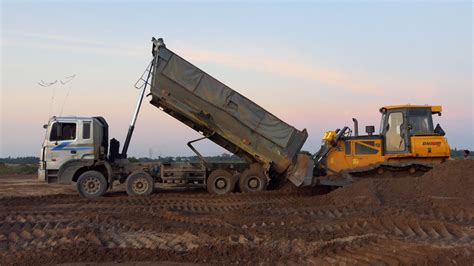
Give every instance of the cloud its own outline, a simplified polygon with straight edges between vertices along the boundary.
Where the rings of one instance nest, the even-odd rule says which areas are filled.
[[[235,68],[265,72],[279,76],[316,82],[343,91],[375,96],[384,96],[393,91],[392,100],[398,101],[406,98],[406,94],[401,92],[409,92],[411,97],[425,96],[436,91],[436,86],[426,82],[399,80],[388,77],[366,77],[360,74],[346,72],[321,66],[310,65],[301,63],[289,58],[279,59],[262,55],[252,56],[240,54],[233,52],[223,52],[190,46],[178,40],[174,50],[182,51],[183,56],[193,62],[200,62],[217,64]],[[8,46],[65,51],[73,53],[93,53],[108,56],[112,55],[123,56],[141,56],[150,50],[145,43],[141,46],[130,44],[124,42],[95,40],[79,37],[73,37],[65,35],[58,35],[12,31],[6,31],[3,45]]]
[[[85,52],[109,56],[109,55],[132,56],[136,56],[143,55],[143,51],[146,50],[145,46],[140,47],[129,45],[124,45],[115,41],[105,42],[97,40],[93,40],[84,38],[72,37],[65,35],[60,35],[44,34],[15,31],[5,31],[2,41],[5,47],[20,47],[38,49],[43,49],[57,51],[62,51],[74,53],[83,53]]]
[[[63,35],[59,35],[39,33],[34,33],[18,31],[6,31],[5,34],[8,35],[26,38],[35,39],[40,39],[53,41],[64,42],[79,44],[83,44],[87,45],[107,47],[110,46],[110,43],[87,39]]]
[[[435,94],[439,89],[439,85],[431,81],[417,80],[395,77],[390,73],[383,75],[374,75],[369,77],[355,71],[351,73],[322,66],[311,65],[298,62],[289,58],[261,56],[263,55],[252,56],[240,54],[233,52],[221,52],[212,50],[197,48],[193,46],[183,45],[178,45],[176,50],[180,50],[184,56],[192,62],[196,62],[215,63],[235,68],[260,71],[296,79],[312,81],[346,92],[360,93],[366,95],[381,97],[390,96],[390,100],[396,102],[422,98],[426,98],[426,95]]]
[[[248,57],[233,53],[219,52],[203,49],[199,49],[192,47],[180,47],[191,61],[196,61],[221,64],[232,67],[244,69],[250,69],[267,72],[281,76],[318,82],[332,87],[355,92],[377,94],[381,93],[379,87],[374,83],[368,80],[361,80],[353,77],[346,73],[332,69],[320,68],[310,65],[302,64],[297,62],[293,62],[289,59],[285,60],[280,60],[263,56],[256,56]]]

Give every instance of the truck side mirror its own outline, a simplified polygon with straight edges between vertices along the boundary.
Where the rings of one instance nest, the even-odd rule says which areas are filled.
[[[375,131],[375,127],[373,126],[366,126],[366,132],[368,135],[372,135]]]
[[[48,124],[44,124],[43,127],[43,129],[47,129],[48,128]]]

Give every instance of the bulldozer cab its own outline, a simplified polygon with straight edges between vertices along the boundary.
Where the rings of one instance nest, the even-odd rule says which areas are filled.
[[[422,136],[439,135],[435,130],[433,126],[432,114],[441,114],[441,106],[424,106],[402,105],[400,106],[387,106],[380,109],[382,115],[380,129],[380,135],[384,136],[385,139],[384,144],[385,145],[384,149],[386,154],[410,153],[411,142],[412,136]]]

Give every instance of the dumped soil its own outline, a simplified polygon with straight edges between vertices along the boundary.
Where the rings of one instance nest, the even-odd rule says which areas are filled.
[[[474,161],[449,161],[418,177],[404,177],[389,179],[364,179],[350,186],[321,196],[321,190],[295,190],[284,187],[280,190],[249,194],[239,193],[224,196],[210,195],[203,191],[170,192],[159,191],[148,197],[129,197],[119,191],[108,193],[105,197],[94,200],[82,199],[67,189],[56,195],[42,186],[43,195],[22,194],[22,185],[16,185],[17,195],[8,194],[0,199],[0,265],[11,264],[103,263],[133,263],[143,265],[159,262],[166,264],[332,264],[474,264]],[[0,177],[0,194],[4,186]]]
[[[415,202],[421,202],[433,199],[442,199],[459,200],[460,203],[472,203],[474,199],[474,161],[469,160],[465,161],[457,160],[435,166],[432,170],[419,177],[414,177],[394,178],[388,179],[384,178],[380,179],[363,179],[351,186],[346,188],[340,189],[331,194],[331,197],[345,199],[343,198],[358,196],[378,200],[382,203],[397,204],[409,204]]]

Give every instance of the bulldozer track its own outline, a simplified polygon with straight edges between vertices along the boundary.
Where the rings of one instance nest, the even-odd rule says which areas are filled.
[[[140,243],[139,237],[133,238],[131,233],[136,231],[136,222],[131,222],[126,220],[114,219],[103,214],[92,217],[85,217],[77,212],[62,214],[47,212],[42,213],[35,210],[29,213],[16,212],[2,216],[3,221],[0,228],[3,249],[7,248],[16,250],[26,248],[54,246],[62,244],[86,243],[109,247],[144,247],[152,245],[150,241],[154,237],[144,237],[145,244],[132,244],[136,242]],[[325,234],[340,235],[362,235],[368,233],[382,235],[388,239],[402,239],[419,242],[428,241],[432,243],[439,243],[455,245],[462,245],[473,242],[474,232],[471,227],[453,223],[414,218],[390,217],[383,219],[372,219],[344,220],[352,213],[346,208],[337,209],[321,209],[312,211],[302,210],[289,211],[289,209],[283,208],[266,214],[270,216],[277,214],[284,215],[292,214],[312,217],[315,221],[324,222],[318,225],[313,223],[289,224],[285,218],[276,222],[262,217],[262,220],[247,224],[237,225],[241,228],[246,229],[258,228],[259,230],[273,227],[286,228],[290,231],[295,225],[309,233],[322,239]],[[168,220],[179,223],[190,224],[195,226],[222,227],[234,228],[235,222],[226,222],[221,219],[210,216],[198,217],[186,215],[182,210],[177,209],[150,213],[162,220]],[[129,242],[119,237],[121,235],[128,236]],[[331,223],[323,224],[328,219],[333,221]],[[139,235],[154,235],[150,233],[143,233]],[[109,234],[115,237],[106,238]],[[78,216],[83,218],[78,221]],[[208,209],[206,213],[212,213]]]
[[[432,166],[428,165],[413,163],[380,163],[373,165],[356,169],[354,169],[344,172],[344,175],[353,177],[358,178],[388,178],[393,177],[390,175],[403,176],[419,176],[428,171],[432,169]],[[411,169],[414,172],[410,172]]]
[[[239,194],[230,195],[226,197],[204,194],[200,194],[202,198],[198,196],[177,196],[165,197],[169,195],[154,195],[150,197],[140,197],[120,198],[114,197],[97,200],[82,200],[72,196],[50,196],[32,199],[33,198],[23,198],[19,201],[15,200],[5,199],[5,210],[22,210],[27,205],[29,209],[33,204],[39,208],[55,209],[55,211],[61,211],[61,208],[56,205],[59,199],[63,205],[69,207],[67,204],[75,204],[79,206],[75,210],[85,210],[101,208],[105,211],[111,208],[115,210],[120,209],[132,208],[155,209],[187,209],[190,211],[202,212],[227,211],[234,211],[242,205],[257,204],[263,203],[268,204],[280,204],[296,202],[298,201],[299,196],[287,197],[284,195],[277,195],[268,192],[263,195]]]
[[[474,208],[462,208],[452,207],[448,208],[434,208],[426,211],[422,214],[437,220],[441,220],[455,222],[464,224],[469,225],[474,225]]]
[[[439,253],[427,253],[423,250],[433,248],[423,244],[390,241],[382,238],[378,239],[373,239],[364,243],[355,245],[351,244],[343,246],[335,251],[326,252],[315,258],[310,259],[309,261],[322,263],[337,264],[345,263],[349,264],[366,265],[375,265],[386,264],[390,265],[417,264],[423,263],[430,261],[439,263],[447,254],[442,252],[449,252],[451,247],[439,247],[435,248]],[[463,245],[455,248],[457,252],[468,254],[472,252],[472,248],[467,245]],[[455,263],[455,259],[450,262]]]
[[[366,232],[381,234],[390,239],[403,239],[415,241],[429,241],[432,243],[457,243],[461,245],[463,244],[472,242],[474,238],[474,232],[471,228],[466,228],[453,224],[438,222],[434,222],[414,220],[397,220],[395,221],[391,218],[387,219],[382,219],[362,220],[354,222],[344,222],[331,225],[325,225],[315,230],[320,234],[325,232],[334,233],[338,233],[344,235],[359,234],[368,233]]]

